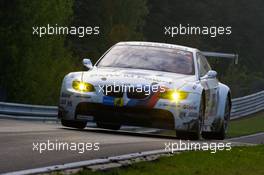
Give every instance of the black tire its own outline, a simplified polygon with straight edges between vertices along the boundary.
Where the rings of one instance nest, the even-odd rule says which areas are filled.
[[[219,131],[217,132],[204,132],[202,135],[204,139],[208,139],[223,140],[225,139],[228,127],[228,125],[230,118],[230,110],[231,112],[230,106],[230,102],[229,98],[227,98],[225,106],[225,111],[224,118],[221,122],[221,126]]]
[[[61,124],[66,127],[68,127],[80,129],[84,129],[86,127],[87,123],[87,122],[82,121],[78,121],[68,120],[61,119]]]
[[[198,140],[201,138],[197,135],[198,134],[194,132],[182,131],[176,131],[176,135],[178,139],[189,140]]]
[[[114,124],[110,123],[96,122],[98,128],[108,129],[113,130],[119,130],[121,128],[121,124]]]
[[[176,134],[177,138],[182,139],[197,140],[201,139],[202,134],[202,130],[203,122],[205,111],[205,101],[204,94],[201,99],[200,107],[199,110],[199,114],[196,125],[195,126],[196,130],[195,132],[181,131],[177,131],[176,129]]]

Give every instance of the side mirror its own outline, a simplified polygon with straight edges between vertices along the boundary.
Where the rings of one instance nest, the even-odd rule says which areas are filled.
[[[90,59],[84,58],[83,61],[83,65],[90,70],[90,69],[94,68],[93,67],[92,63]]]
[[[209,70],[211,71],[208,71],[206,75],[200,78],[203,79],[212,79],[217,78],[217,72],[213,70]]]

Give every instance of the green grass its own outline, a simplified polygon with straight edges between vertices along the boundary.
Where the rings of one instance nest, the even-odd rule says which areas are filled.
[[[164,157],[152,162],[143,162],[134,164],[129,167],[120,168],[116,168],[105,172],[92,172],[88,170],[85,170],[78,173],[80,175],[133,175],[137,174],[146,175],[206,175],[250,175],[264,175],[264,144],[259,146],[239,147],[232,148],[231,151],[220,151],[214,154],[207,151],[186,152],[170,157]]]
[[[258,113],[248,117],[248,118],[231,121],[229,127],[228,133],[228,137],[235,137],[239,136],[252,134],[260,132],[264,132],[264,112],[259,112],[261,113]]]

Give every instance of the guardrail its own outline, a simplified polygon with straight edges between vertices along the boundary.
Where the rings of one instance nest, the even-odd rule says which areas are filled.
[[[20,118],[34,120],[57,120],[57,114],[58,108],[55,106],[50,106],[34,105],[22,104],[14,103],[10,103],[0,102],[0,114],[2,117],[15,118]]]
[[[5,117],[12,118],[16,118],[43,120],[57,120],[57,114],[58,108],[55,106],[30,105],[27,104],[9,103],[8,103],[0,102],[0,115]],[[264,110],[264,91],[238,98],[232,99],[231,119],[236,119],[241,118],[254,113]]]
[[[236,119],[241,118],[254,113],[264,110],[264,91],[259,91],[261,92],[256,93],[246,96],[238,98],[232,99],[232,106],[231,115],[231,119]]]

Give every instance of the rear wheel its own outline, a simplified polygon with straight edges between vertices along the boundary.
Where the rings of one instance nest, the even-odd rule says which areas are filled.
[[[203,133],[203,138],[208,139],[212,139],[223,140],[225,139],[228,127],[228,125],[230,118],[230,111],[231,113],[230,104],[230,100],[227,98],[225,106],[225,111],[223,120],[221,122],[221,126],[219,131],[217,132],[207,132]]]
[[[97,127],[105,129],[115,130],[119,130],[121,128],[121,124],[114,124],[110,123],[96,122],[97,126]]]
[[[61,123],[63,126],[75,128],[80,129],[84,129],[86,127],[87,123],[87,122],[82,121],[78,121],[68,120],[61,119]]]
[[[199,110],[199,115],[195,126],[196,130],[195,132],[181,131],[176,131],[176,136],[181,139],[182,139],[199,140],[201,137],[202,131],[203,121],[205,110],[205,103],[204,96],[202,96],[202,97]]]

